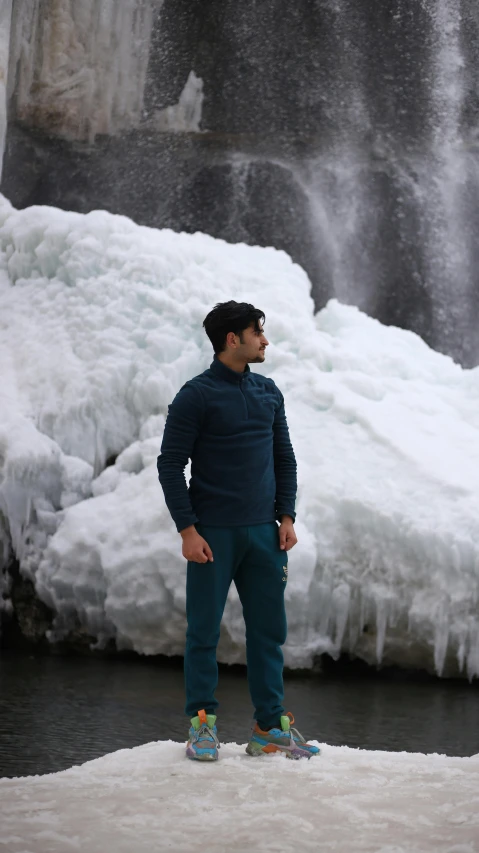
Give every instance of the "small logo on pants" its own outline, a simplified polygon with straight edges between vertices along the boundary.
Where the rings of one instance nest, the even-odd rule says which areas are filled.
[[[287,581],[288,577],[288,570],[287,566],[283,566],[283,569],[284,575],[282,579],[285,583]]]

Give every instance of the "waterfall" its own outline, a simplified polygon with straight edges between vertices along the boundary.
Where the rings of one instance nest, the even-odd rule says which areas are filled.
[[[433,16],[433,30],[436,47],[432,76],[431,106],[433,119],[429,153],[428,174],[423,182],[424,208],[428,223],[428,235],[426,243],[427,279],[431,294],[434,335],[441,333],[450,338],[467,334],[469,321],[473,318],[476,329],[479,316],[474,301],[474,271],[471,267],[469,220],[467,209],[467,187],[475,185],[475,194],[478,199],[478,161],[471,157],[462,126],[465,94],[465,63],[462,46],[463,35],[461,31],[462,17],[460,0],[437,0]],[[479,66],[476,70],[479,81]]]
[[[267,4],[242,4],[231,0],[121,0],[14,0],[10,42],[8,175],[1,186],[15,204],[46,203],[85,211],[98,206],[129,215],[146,224],[190,231],[201,230],[229,240],[284,248],[307,270],[318,310],[331,296],[355,305],[383,322],[417,331],[428,343],[469,367],[479,361],[479,24],[478,0],[382,0],[373,4],[354,0],[309,0],[302,5],[273,0]],[[27,158],[29,178],[15,178]],[[4,0],[0,9],[5,18],[10,3]]]
[[[355,305],[383,321],[415,330],[437,349],[450,353],[466,366],[479,362],[477,331],[479,320],[479,141],[479,13],[471,0],[436,0],[430,3],[386,2],[378,12],[347,0],[322,0],[320,7],[328,16],[328,37],[325,45],[330,65],[321,88],[308,85],[309,102],[314,113],[315,101],[321,105],[320,134],[299,156],[291,151],[244,155],[251,170],[267,161],[278,164],[300,190],[308,213],[308,257],[305,264],[313,279],[313,290],[318,308],[331,296]],[[383,32],[375,25],[380,19]],[[298,234],[298,244],[306,238]]]

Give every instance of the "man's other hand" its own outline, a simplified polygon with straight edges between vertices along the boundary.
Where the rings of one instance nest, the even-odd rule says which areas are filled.
[[[199,563],[213,562],[213,554],[208,544],[204,538],[200,536],[195,527],[193,525],[179,532],[183,540],[182,553],[186,560]]]
[[[282,550],[289,551],[298,541],[294,530],[293,519],[289,516],[282,516],[282,517],[279,529],[279,533],[280,549]]]

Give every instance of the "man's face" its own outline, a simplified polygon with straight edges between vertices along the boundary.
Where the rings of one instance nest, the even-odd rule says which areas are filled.
[[[262,363],[265,359],[265,350],[269,343],[265,335],[261,324],[258,324],[258,330],[253,322],[248,328],[244,330],[238,338],[239,342],[238,350],[238,354],[249,363]]]

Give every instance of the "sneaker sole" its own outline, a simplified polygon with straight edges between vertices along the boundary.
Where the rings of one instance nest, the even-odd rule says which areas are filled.
[[[310,759],[320,753],[312,753],[297,747],[294,748],[284,747],[274,744],[268,744],[264,746],[255,742],[250,742],[246,747],[246,753],[253,757],[258,757],[262,755],[274,754],[279,752],[285,754],[287,758],[295,760],[303,758]]]
[[[218,754],[214,755],[207,753],[200,755],[191,750],[188,747],[186,750],[186,757],[191,760],[204,761],[210,762],[211,761],[218,761]]]

